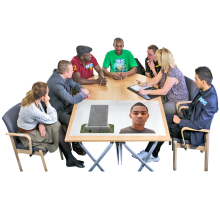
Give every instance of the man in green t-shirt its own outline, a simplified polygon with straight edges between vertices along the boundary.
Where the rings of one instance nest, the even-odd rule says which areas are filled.
[[[113,45],[115,49],[116,50],[109,51],[106,55],[103,64],[103,68],[102,68],[106,76],[112,77],[113,79],[118,80],[124,79],[127,75],[128,76],[135,74],[137,71],[137,67],[136,69],[137,64],[131,52],[127,50],[123,50],[124,46],[124,41],[120,38],[115,38],[114,41]],[[107,69],[110,65],[110,69],[111,71],[110,73]]]

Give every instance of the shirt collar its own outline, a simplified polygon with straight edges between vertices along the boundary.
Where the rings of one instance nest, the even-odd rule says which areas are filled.
[[[77,54],[76,57],[76,58],[79,64],[83,66],[84,66],[80,60]]]
[[[68,79],[63,79],[61,75],[58,73],[58,74],[64,83],[65,84],[67,80]]]
[[[212,86],[211,84],[211,86],[208,90],[202,91],[204,90],[200,90],[201,95],[203,96],[211,90]]]

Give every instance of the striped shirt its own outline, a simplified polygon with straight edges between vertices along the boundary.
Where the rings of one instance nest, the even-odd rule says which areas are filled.
[[[40,109],[36,107],[36,105],[32,103],[31,105],[23,107],[20,108],[20,110],[17,122],[17,126],[21,128],[26,130],[30,130],[34,129],[37,125],[38,123],[47,124],[52,124],[56,122],[57,122],[57,113],[55,109],[49,104],[48,106],[47,104],[47,112],[46,114],[41,104],[40,102],[39,105]]]

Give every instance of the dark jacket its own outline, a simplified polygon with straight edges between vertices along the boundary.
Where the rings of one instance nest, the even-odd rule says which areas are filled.
[[[50,102],[53,107],[57,110],[58,116],[58,118],[60,114],[68,103],[72,104],[76,104],[82,101],[83,99],[83,97],[79,94],[72,96],[71,97],[71,93],[70,89],[73,88],[75,92],[79,93],[81,88],[83,88],[82,86],[72,80],[72,78],[68,79],[65,80],[61,78],[60,74],[58,73],[56,69],[54,69],[53,73],[49,79],[48,78],[47,84],[49,88],[49,92]]]
[[[196,104],[193,110],[191,115],[190,120],[186,119],[182,119],[179,125],[180,128],[187,127],[189,127],[197,130],[204,129],[210,129],[212,120],[214,116],[214,115],[218,110],[218,99],[216,91],[213,85],[212,86],[209,90]],[[190,139],[191,143],[194,147],[198,147],[201,144],[205,142],[205,133],[191,131]],[[199,91],[197,89],[194,94],[194,98],[195,98]]]

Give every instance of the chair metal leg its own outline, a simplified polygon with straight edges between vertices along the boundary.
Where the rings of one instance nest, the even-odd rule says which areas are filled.
[[[177,167],[177,148],[175,144],[173,143],[172,142],[173,150],[173,170],[176,171]]]
[[[171,141],[169,141],[169,145],[171,145]]]
[[[42,161],[45,171],[46,173],[48,171],[47,168],[44,158],[44,156],[42,150],[39,150],[39,151]]]
[[[16,158],[20,171],[23,172],[23,171],[20,161],[16,148],[13,137],[11,135],[10,137],[11,141],[13,146],[13,148]]]

